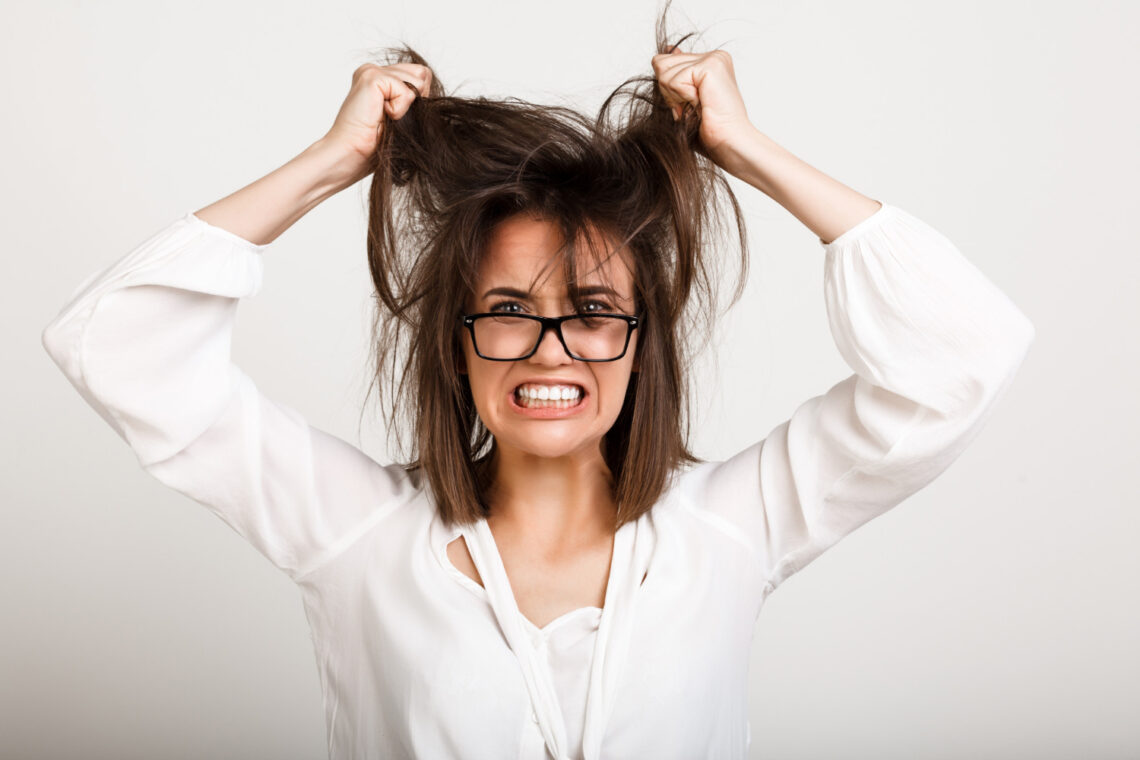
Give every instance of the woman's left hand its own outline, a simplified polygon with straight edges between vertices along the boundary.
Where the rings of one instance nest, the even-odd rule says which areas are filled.
[[[717,164],[724,168],[728,147],[754,128],[749,119],[735,77],[732,59],[726,51],[718,49],[707,53],[693,53],[673,52],[653,56],[652,63],[659,87],[668,104],[673,108],[675,118],[683,117],[685,109],[690,108],[699,115],[699,137],[704,148]]]

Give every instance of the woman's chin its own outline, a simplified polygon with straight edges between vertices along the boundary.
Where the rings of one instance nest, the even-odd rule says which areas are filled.
[[[586,440],[578,439],[560,439],[548,435],[546,436],[523,437],[505,441],[501,438],[496,439],[500,448],[507,448],[514,454],[522,458],[559,459],[595,455],[600,451],[600,438]]]

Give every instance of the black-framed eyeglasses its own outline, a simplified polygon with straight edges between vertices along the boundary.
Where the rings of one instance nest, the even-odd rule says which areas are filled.
[[[575,360],[594,362],[616,361],[625,355],[633,330],[640,326],[641,318],[633,315],[613,313],[576,314],[557,317],[492,312],[461,315],[458,321],[470,332],[476,353],[479,357],[494,361],[514,361],[528,358],[536,352],[547,330],[554,331],[567,354]]]

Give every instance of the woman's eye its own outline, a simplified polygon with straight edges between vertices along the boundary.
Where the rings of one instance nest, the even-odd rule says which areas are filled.
[[[579,311],[589,313],[596,313],[611,312],[613,310],[608,303],[594,300],[585,302],[580,306]]]
[[[495,304],[489,308],[489,311],[495,312],[496,311],[500,311],[511,312],[515,310],[511,307],[519,307],[521,310],[521,304],[516,301],[502,301]]]

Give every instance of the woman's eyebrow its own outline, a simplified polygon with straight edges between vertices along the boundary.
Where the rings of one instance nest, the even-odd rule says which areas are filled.
[[[500,295],[518,298],[529,298],[529,293],[514,288],[506,287],[494,287],[485,292],[482,297],[487,298],[494,295]]]
[[[574,297],[584,297],[594,295],[609,295],[619,300],[625,300],[624,297],[611,288],[604,286],[595,285],[593,286],[583,286],[579,287],[573,286],[569,289]]]
[[[620,300],[624,300],[624,298],[610,287],[595,285],[593,286],[571,287],[570,290],[575,297],[583,297],[601,294],[610,295]],[[483,298],[487,298],[494,295],[499,295],[518,298],[530,298],[530,293],[510,287],[495,287],[490,289],[483,294]]]

